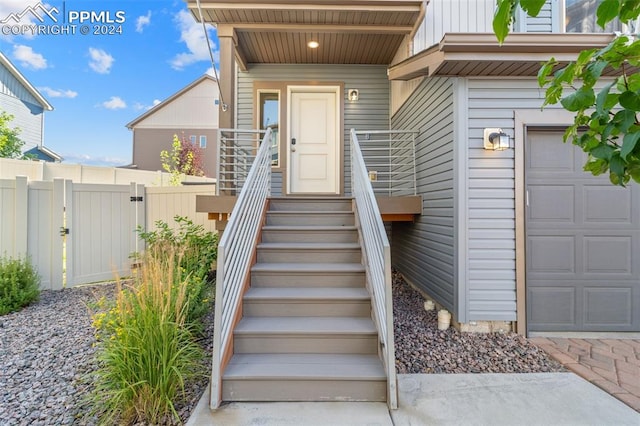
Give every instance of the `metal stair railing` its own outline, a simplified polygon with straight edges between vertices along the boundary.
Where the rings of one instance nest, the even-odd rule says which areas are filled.
[[[245,180],[218,247],[213,349],[211,392],[210,405],[212,409],[218,408],[221,402],[222,388],[222,376],[225,364],[230,356],[233,329],[242,299],[244,285],[249,274],[257,237],[259,233],[271,186],[271,173],[270,130],[268,129],[265,134]]]
[[[238,195],[247,178],[252,165],[257,154],[258,148],[266,130],[218,129],[218,131],[217,145],[218,161],[216,177],[217,181],[217,195]]]
[[[374,193],[380,195],[391,196],[412,196],[417,194],[416,181],[416,164],[415,137],[419,132],[411,130],[394,130],[384,131],[378,130],[376,131],[356,131],[360,144],[360,148],[369,176]]]
[[[372,293],[374,316],[378,329],[380,344],[380,350],[387,377],[387,402],[390,409],[397,409],[397,385],[395,363],[395,353],[393,325],[393,311],[391,281],[391,261],[390,246],[365,163],[361,151],[356,131],[352,129],[350,133],[350,150],[352,194],[355,200],[356,212],[361,232],[367,279]]]

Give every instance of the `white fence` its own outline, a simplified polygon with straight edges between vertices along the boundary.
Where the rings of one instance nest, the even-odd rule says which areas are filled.
[[[214,222],[207,220],[206,213],[195,213],[195,195],[210,195],[215,193],[215,185],[199,185],[176,187],[146,187],[142,184],[132,183],[125,185],[77,183],[70,180],[56,178],[51,181],[30,181],[25,175],[10,179],[0,179],[0,255],[15,257],[29,256],[40,274],[42,288],[55,289],[111,279],[116,275],[125,276],[130,274],[130,255],[144,248],[135,231],[138,226],[148,230],[153,230],[156,221],[161,220],[173,226],[175,215],[187,217],[209,231],[214,231]]]
[[[68,179],[78,183],[111,184],[123,184],[128,185],[131,181],[148,186],[169,186],[171,174],[159,171],[150,171],[112,167],[88,166],[84,165],[5,159],[0,158],[0,179],[12,179],[16,176],[25,176],[31,181],[52,181],[57,178]],[[211,178],[186,176],[185,182],[215,183],[215,179]]]

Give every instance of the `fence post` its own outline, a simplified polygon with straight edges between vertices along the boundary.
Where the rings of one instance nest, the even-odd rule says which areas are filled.
[[[52,259],[51,266],[51,290],[62,290],[64,282],[64,263],[68,261],[68,251],[65,251],[65,243],[66,237],[61,234],[61,229],[69,226],[65,222],[65,179],[55,178],[53,182],[51,230],[52,234],[51,239],[52,243],[51,252]]]
[[[69,234],[62,238],[66,241],[65,253],[66,279],[64,284],[68,288],[74,285],[75,270],[74,259],[74,243],[75,231],[73,228],[74,221],[73,190],[73,181],[69,180],[64,180],[65,212],[64,227],[69,229]]]
[[[136,197],[137,201],[141,196],[141,201],[132,202],[130,210],[130,223],[132,224],[133,228],[130,241],[130,252],[140,253],[144,248],[143,244],[136,230],[139,226],[146,231],[146,225],[145,221],[146,213],[146,203],[147,203],[145,186],[142,184],[137,184],[134,182],[130,182],[130,191],[131,197]]]
[[[21,258],[27,256],[28,227],[28,178],[25,176],[16,176],[15,181],[15,202],[14,206],[15,210],[15,230],[14,234],[15,242],[14,251],[16,256]]]

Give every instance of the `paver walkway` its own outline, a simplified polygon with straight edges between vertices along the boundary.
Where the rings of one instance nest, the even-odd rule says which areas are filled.
[[[601,388],[625,403],[640,413],[640,340],[634,339],[591,339],[544,337],[533,337],[528,340],[541,348],[568,369]]]

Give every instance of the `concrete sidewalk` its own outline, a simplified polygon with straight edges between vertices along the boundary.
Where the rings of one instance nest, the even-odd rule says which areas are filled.
[[[533,374],[411,374],[398,376],[399,396],[399,408],[389,413],[383,403],[314,402],[310,403],[230,403],[213,412],[208,409],[208,391],[204,395],[186,426],[225,425],[233,426],[254,425],[303,425],[307,426],[342,425],[354,426],[395,425],[566,425],[640,425],[640,414],[602,390],[572,373],[537,373]]]

